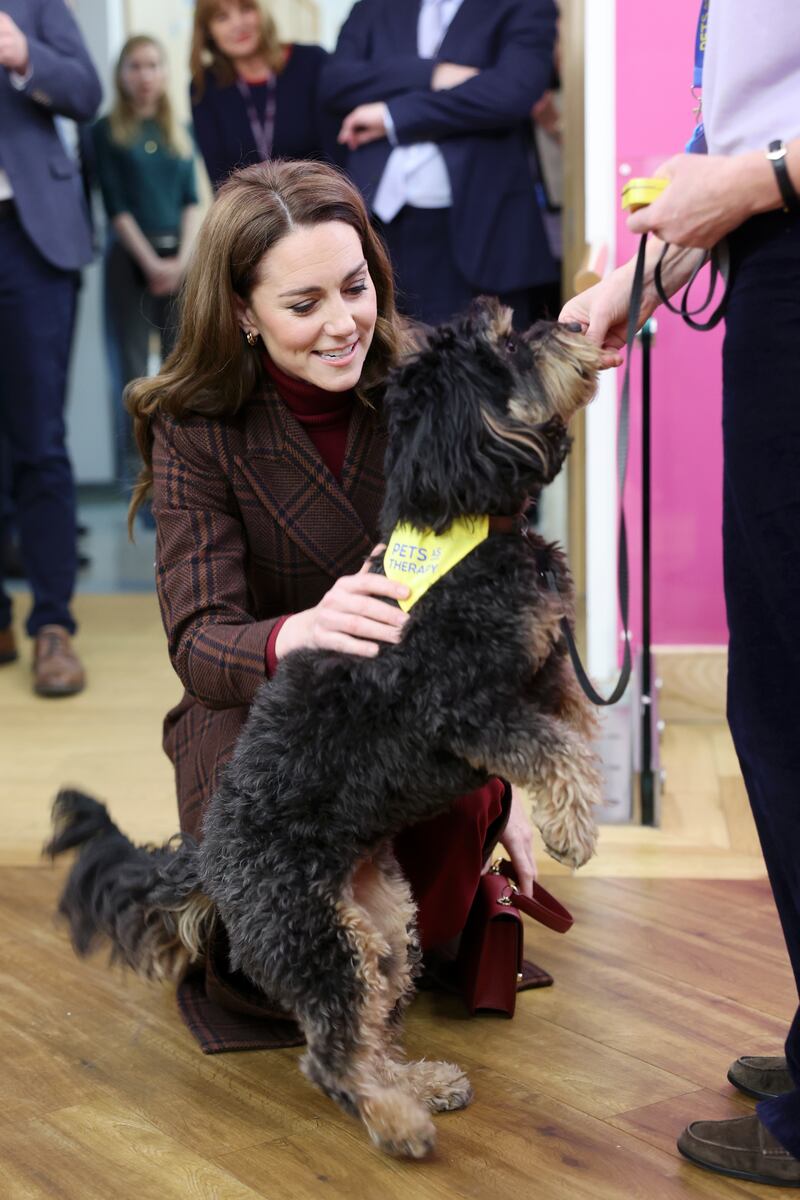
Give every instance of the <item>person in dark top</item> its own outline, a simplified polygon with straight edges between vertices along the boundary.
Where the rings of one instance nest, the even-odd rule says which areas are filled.
[[[197,0],[190,62],[192,118],[196,140],[215,190],[236,168],[272,158],[311,159],[335,159],[339,154],[336,148],[336,127],[331,118],[321,115],[318,100],[318,81],[327,53],[318,45],[280,44],[274,21],[256,0]]]
[[[345,168],[361,190],[390,252],[401,310],[408,316],[434,326],[461,311],[479,294],[497,295],[512,308],[519,328],[530,325],[558,273],[537,203],[529,146],[531,109],[552,82],[557,10],[551,0],[357,0],[347,18],[321,77],[320,98],[325,110],[340,120],[339,143],[347,149]]]
[[[133,379],[146,375],[150,333],[153,328],[160,332],[162,359],[171,351],[174,334],[170,313],[173,296],[181,284],[199,218],[193,164],[187,139],[182,138],[174,122],[166,89],[166,67],[163,49],[151,36],[137,35],[125,42],[115,69],[115,96],[111,112],[92,127],[94,164],[110,226],[110,236],[105,259],[106,312],[110,358],[116,401],[114,407],[118,478],[123,482],[130,480],[138,468],[129,421],[122,402],[123,389]]]

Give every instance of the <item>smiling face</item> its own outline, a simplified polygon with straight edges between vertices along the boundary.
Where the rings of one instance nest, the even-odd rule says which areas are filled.
[[[254,4],[239,3],[235,0],[223,0],[208,21],[208,31],[219,53],[231,60],[235,65],[237,59],[251,58],[263,50],[263,37],[262,14]]]
[[[351,226],[338,220],[317,225],[297,227],[274,245],[262,259],[249,301],[239,303],[239,319],[243,330],[257,332],[275,365],[287,374],[333,392],[349,391],[358,384],[374,333],[377,314],[376,294],[358,234]]]

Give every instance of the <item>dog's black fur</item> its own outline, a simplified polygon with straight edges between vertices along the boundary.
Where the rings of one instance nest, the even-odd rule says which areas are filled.
[[[585,740],[592,724],[565,655],[559,624],[572,599],[564,555],[554,546],[513,533],[490,536],[423,595],[411,610],[399,644],[383,644],[375,659],[304,648],[291,654],[260,692],[205,820],[203,842],[152,853],[131,847],[95,801],[65,791],[56,799],[51,854],[82,846],[61,902],[78,952],[86,952],[100,933],[111,938],[117,954],[145,974],[168,975],[201,953],[211,919],[223,921],[234,966],[283,1007],[295,1013],[308,1038],[305,1072],[328,1093],[361,1115],[378,1145],[418,1156],[433,1144],[428,1109],[460,1106],[469,1100],[469,1086],[456,1067],[402,1062],[393,1040],[399,1012],[410,995],[416,956],[412,900],[391,853],[391,840],[402,828],[434,816],[497,773],[536,792],[537,816],[547,844],[556,856],[579,865],[593,850],[591,807],[600,787]],[[482,300],[463,319],[430,334],[425,345],[394,373],[387,395],[389,442],[383,533],[387,541],[398,520],[442,532],[460,515],[518,513],[558,472],[568,449],[567,420],[592,394],[599,355],[583,340],[550,323],[515,335],[507,309]],[[545,566],[557,576],[559,595],[542,585]]]

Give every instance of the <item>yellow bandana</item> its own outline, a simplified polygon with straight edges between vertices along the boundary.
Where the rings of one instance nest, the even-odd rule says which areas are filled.
[[[409,598],[397,602],[406,613],[428,589],[488,536],[489,524],[488,516],[457,518],[445,534],[438,535],[431,531],[422,532],[405,523],[398,524],[393,531],[384,555],[384,571],[389,579],[407,585],[410,590]]]

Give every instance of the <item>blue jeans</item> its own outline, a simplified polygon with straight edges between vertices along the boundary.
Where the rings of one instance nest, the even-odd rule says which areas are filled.
[[[752,219],[732,236],[733,284],[726,321],[723,397],[724,476],[723,526],[725,589],[730,638],[728,718],[757,827],[796,982],[800,993],[800,220],[781,212]],[[800,1159],[800,1009],[793,1022],[785,1045],[788,1064],[796,1088],[791,1094],[758,1105],[759,1117],[786,1149]]]

